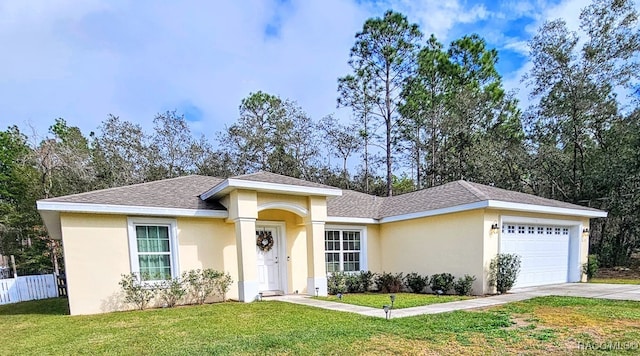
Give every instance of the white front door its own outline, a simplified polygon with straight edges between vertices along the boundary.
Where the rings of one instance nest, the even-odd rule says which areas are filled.
[[[274,227],[256,227],[256,240],[258,241],[262,234],[263,247],[256,246],[257,251],[258,287],[259,291],[282,291],[280,280],[280,269],[279,242],[278,229]],[[273,241],[273,245],[269,246],[269,241]]]

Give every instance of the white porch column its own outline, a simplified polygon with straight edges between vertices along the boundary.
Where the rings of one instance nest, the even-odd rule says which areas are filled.
[[[327,281],[325,260],[324,231],[324,227],[327,215],[326,202],[326,197],[318,197],[312,196],[308,198],[309,204],[309,214],[305,222],[306,226],[307,244],[307,268],[308,272],[307,287],[307,294],[312,295],[327,296]]]
[[[235,225],[236,244],[238,269],[238,294],[240,302],[251,302],[255,301],[258,295],[257,266],[256,238],[257,200],[257,196],[255,191],[249,191],[235,190],[230,193],[229,198],[229,220],[233,221]]]
[[[314,296],[316,295],[316,287],[318,296],[327,296],[327,284],[325,258],[324,237],[324,221],[310,221],[306,223],[307,245],[307,268],[308,272],[307,287],[307,294]]]
[[[255,218],[237,218],[235,221],[236,241],[238,265],[238,284],[239,300],[242,302],[250,302],[255,301],[258,294],[257,269],[257,258],[255,238]]]

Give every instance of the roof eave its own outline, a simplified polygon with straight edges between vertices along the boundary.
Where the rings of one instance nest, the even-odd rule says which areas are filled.
[[[328,188],[312,187],[275,183],[245,180],[229,178],[199,196],[203,201],[212,198],[218,198],[223,196],[235,189],[249,189],[261,192],[276,193],[282,193],[292,195],[336,196],[342,196],[342,190],[335,188]]]
[[[572,208],[555,207],[540,205],[509,202],[494,200],[488,200],[488,208],[499,209],[503,209],[515,211],[542,213],[560,215],[576,216],[580,217],[595,218],[601,218],[609,216],[606,211],[586,209]]]
[[[173,208],[161,207],[139,206],[120,205],[85,203],[65,202],[56,202],[41,200],[37,202],[37,207],[41,215],[45,212],[71,212],[84,213],[107,214],[147,215],[160,216],[197,217],[224,218],[228,218],[228,212],[221,210],[199,209]]]

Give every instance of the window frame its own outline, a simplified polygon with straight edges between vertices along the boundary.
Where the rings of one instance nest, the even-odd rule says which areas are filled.
[[[358,273],[361,271],[368,271],[367,240],[367,226],[335,225],[325,225],[325,233],[323,237],[323,247],[326,247],[326,233],[329,231],[339,231],[339,244],[340,250],[323,250],[325,270],[327,265],[326,257],[328,253],[338,253],[339,257],[339,272],[347,273],[349,274]],[[359,232],[360,236],[360,250],[344,250],[344,232]],[[344,271],[344,253],[359,252],[359,267],[358,271]],[[324,271],[328,274],[333,273],[328,271]]]
[[[177,223],[176,219],[164,218],[132,217],[127,217],[130,265],[131,273],[134,273],[140,277],[139,254],[137,244],[137,237],[136,226],[162,226],[168,228],[169,240],[169,253],[171,274],[171,278],[178,278],[180,269],[179,268],[177,230]],[[148,280],[143,282],[147,284],[156,284],[163,283],[165,280]]]

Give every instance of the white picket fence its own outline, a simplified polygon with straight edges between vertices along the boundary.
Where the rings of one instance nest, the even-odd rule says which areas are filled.
[[[32,300],[51,298],[58,297],[58,290],[56,280],[56,276],[53,274],[46,275],[20,276],[16,278],[0,279],[0,305]]]

